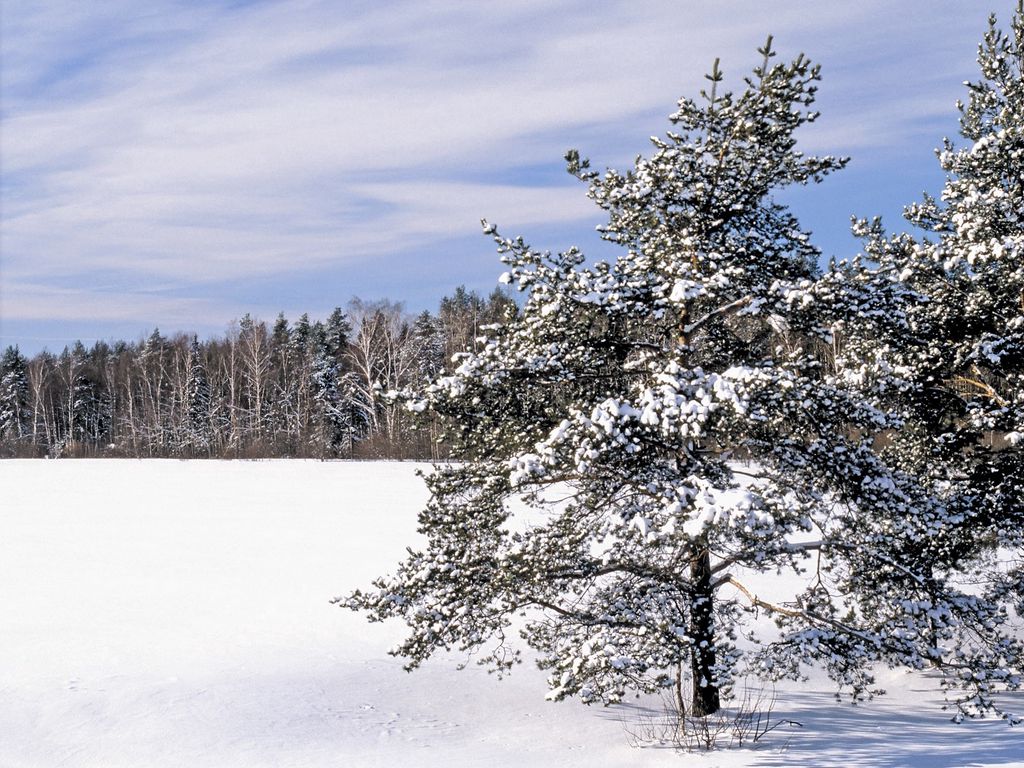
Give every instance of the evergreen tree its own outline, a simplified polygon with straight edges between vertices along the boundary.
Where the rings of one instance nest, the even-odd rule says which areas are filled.
[[[717,61],[700,102],[683,98],[666,139],[653,139],[654,153],[627,172],[596,173],[574,150],[567,155],[569,170],[588,184],[588,195],[609,215],[602,236],[624,249],[618,260],[587,266],[581,252],[539,253],[519,238],[505,239],[487,224],[509,269],[503,279],[529,293],[520,316],[492,332],[485,346],[409,402],[410,408],[448,420],[461,463],[439,467],[427,481],[432,497],[419,522],[427,547],[411,552],[394,575],[338,601],[377,620],[401,616],[411,633],[396,650],[413,668],[438,649],[485,650],[482,661],[505,671],[520,658],[507,636],[516,616],[526,614],[522,633],[550,672],[551,697],[614,702],[631,690],[657,690],[688,677],[694,716],[714,713],[738,674],[798,678],[800,664],[817,663],[856,698],[869,694],[875,662],[919,668],[935,657],[932,616],[984,640],[965,650],[946,682],[967,690],[955,705],[968,713],[992,708],[991,686],[1015,686],[1020,672],[1020,647],[999,631],[996,612],[933,573],[931,534],[953,514],[913,474],[887,464],[874,448],[877,437],[900,426],[899,415],[880,408],[877,392],[846,385],[847,372],[824,367],[816,348],[833,342],[836,327],[857,333],[901,290],[876,274],[848,267],[817,275],[818,252],[774,193],[789,185],[816,182],[845,163],[833,157],[809,157],[795,150],[794,130],[811,120],[818,69],[801,56],[788,65],[774,64],[770,38],[742,93],[723,92]],[[752,589],[748,576],[770,584],[772,572],[805,573],[809,566],[816,574],[793,593],[770,601]],[[746,648],[735,642],[762,610],[777,620],[778,634]]]
[[[487,325],[503,324],[517,315],[518,307],[514,299],[500,287],[496,287],[488,297],[484,311],[484,320]]]
[[[79,341],[73,345],[64,348],[56,363],[62,389],[60,396],[61,405],[55,412],[55,444],[51,446],[51,455],[60,456],[73,441],[83,441],[87,434],[87,427],[90,413],[94,406],[92,389],[89,381],[84,374],[86,362],[85,346]]]
[[[108,444],[113,424],[113,395],[107,383],[106,372],[112,350],[106,342],[98,341],[87,351],[82,350],[85,363],[83,370],[83,384],[88,405],[85,410],[81,432],[79,438],[95,449],[101,449]]]
[[[28,407],[29,399],[29,387],[27,375],[28,362],[16,346],[8,346],[0,359],[0,441],[13,444],[21,440],[27,434],[30,412]]]
[[[307,312],[303,313],[296,322],[291,332],[292,346],[297,357],[301,356],[308,349],[311,326]]]
[[[340,307],[336,307],[329,316],[324,325],[326,350],[328,354],[334,357],[340,363],[348,345],[352,330],[347,317]]]
[[[881,272],[908,287],[907,298],[892,309],[907,316],[907,332],[894,337],[880,332],[864,351],[884,364],[888,400],[903,410],[905,425],[892,436],[891,461],[921,476],[950,510],[956,510],[928,543],[939,568],[960,570],[972,581],[985,580],[984,598],[991,607],[1006,602],[1021,609],[1024,592],[1024,74],[1024,3],[1019,3],[1008,35],[1000,31],[993,15],[979,50],[980,80],[968,84],[968,101],[959,104],[962,148],[947,139],[936,155],[947,179],[939,199],[929,196],[906,210],[906,219],[928,235],[905,234],[886,239],[879,221],[857,223],[856,230],[867,238],[867,250]],[[932,631],[941,650],[935,663],[959,665],[962,653],[978,641],[964,640],[938,619]],[[993,622],[1006,623],[1012,614],[994,609]]]
[[[292,378],[295,383],[293,416],[292,425],[289,431],[290,438],[296,445],[309,442],[313,426],[310,389],[312,378],[311,370],[310,343],[311,324],[307,313],[303,313],[291,329],[288,357]]]
[[[295,455],[297,445],[289,433],[289,424],[296,405],[296,382],[292,367],[290,344],[291,332],[288,321],[283,312],[278,314],[271,332],[270,341],[270,349],[272,373],[272,389],[269,406],[269,418],[271,433],[273,437],[275,455]]]
[[[418,374],[422,383],[426,383],[438,376],[444,368],[445,362],[444,354],[445,350],[445,342],[443,330],[438,319],[425,309],[416,319],[413,324],[412,329],[417,361],[416,365]]]
[[[281,349],[287,346],[290,336],[290,330],[288,321],[283,312],[279,312],[272,329],[271,334],[271,340],[272,344],[275,349]]]
[[[208,379],[202,360],[201,349],[197,337],[193,335],[186,360],[186,369],[185,390],[183,394],[184,406],[184,426],[181,444],[182,449],[189,454],[203,454],[210,450],[212,438],[210,411],[210,392]]]
[[[344,397],[343,378],[337,357],[338,336],[330,334],[327,326],[317,321],[311,328],[310,339],[311,378],[310,385],[315,431],[314,443],[318,454],[321,458],[339,455],[346,448],[350,447],[351,427],[349,420],[350,410]]]

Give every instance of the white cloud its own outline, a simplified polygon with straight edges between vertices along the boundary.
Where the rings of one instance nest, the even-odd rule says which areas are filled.
[[[2,247],[5,317],[29,317],[38,303],[18,300],[19,286],[77,279],[82,296],[94,292],[98,301],[73,304],[89,317],[117,297],[103,293],[96,274],[120,273],[127,282],[173,279],[182,298],[196,285],[336,265],[342,271],[383,255],[475,232],[481,215],[514,230],[587,219],[589,207],[577,185],[528,184],[521,167],[557,167],[563,149],[598,135],[599,146],[581,146],[598,164],[627,162],[650,132],[660,132],[677,96],[696,91],[713,56],[720,55],[733,83],[756,61],[755,48],[771,30],[783,55],[803,48],[825,64],[822,124],[809,134],[808,147],[845,153],[918,141],[931,125],[946,120],[985,19],[957,4],[863,2],[855,4],[786,3],[576,2],[341,4],[311,0],[227,8],[163,3],[3,3],[4,101],[0,155],[4,169]],[[163,324],[159,304],[125,301],[118,311]]]
[[[197,323],[222,325],[226,321],[217,302],[193,297],[165,296],[152,292],[127,292],[99,287],[84,289],[62,288],[50,285],[15,282],[4,288],[5,315],[24,320],[72,320],[87,318],[93,321],[133,321],[156,314],[181,327],[189,327]]]

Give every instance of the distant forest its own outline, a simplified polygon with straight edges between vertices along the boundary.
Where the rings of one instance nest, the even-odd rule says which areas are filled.
[[[421,385],[456,365],[460,354],[473,349],[485,325],[506,321],[518,312],[515,301],[499,289],[486,298],[460,287],[441,301],[437,312],[408,316],[399,302],[353,300],[324,319],[312,320],[305,314],[292,321],[280,314],[272,325],[246,314],[221,336],[205,340],[181,332],[168,337],[156,330],[144,341],[97,342],[89,348],[78,341],[57,354],[44,351],[28,359],[14,346],[6,348],[0,361],[0,457],[102,457],[260,458],[274,457],[438,459],[447,453],[444,436],[435,424],[414,425],[409,413],[386,397],[388,392]]]

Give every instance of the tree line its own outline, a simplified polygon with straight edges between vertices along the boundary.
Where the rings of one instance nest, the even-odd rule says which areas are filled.
[[[55,354],[45,350],[29,358],[10,345],[0,359],[0,455],[23,457],[99,456],[209,458],[313,457],[318,458],[441,458],[448,448],[437,424],[412,424],[411,414],[388,396],[389,392],[422,385],[451,369],[463,352],[471,351],[484,326],[505,321],[517,313],[516,303],[498,288],[486,299],[462,286],[441,300],[437,312],[424,311],[413,318],[398,301],[354,299],[320,320],[304,314],[292,322],[281,313],[271,325],[248,314],[232,324],[224,335],[203,341],[184,332],[168,336],[157,330],[141,341],[98,341],[89,348],[79,341]]]

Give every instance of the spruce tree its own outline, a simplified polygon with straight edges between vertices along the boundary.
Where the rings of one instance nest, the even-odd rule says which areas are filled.
[[[210,453],[212,438],[212,428],[210,412],[210,388],[202,358],[202,351],[197,337],[193,335],[186,360],[185,390],[182,394],[184,407],[181,449],[187,454],[195,454]]]
[[[350,412],[345,397],[344,384],[345,378],[338,361],[339,344],[344,342],[345,336],[338,333],[338,324],[326,325],[318,321],[311,328],[309,337],[311,366],[310,371],[310,387],[314,435],[314,445],[320,458],[337,457],[346,447],[350,447],[351,436]]]
[[[277,317],[271,331],[270,342],[270,349],[272,376],[272,389],[270,397],[270,411],[269,418],[273,440],[275,455],[294,455],[297,447],[290,430],[290,419],[293,415],[296,404],[297,385],[291,359],[291,330],[285,315],[282,311]]]
[[[445,367],[445,342],[444,331],[439,320],[428,311],[424,309],[417,317],[412,326],[412,333],[415,347],[417,372],[422,382],[426,383],[437,377]]]
[[[347,348],[352,331],[351,324],[341,307],[336,307],[329,316],[324,325],[325,337],[327,352],[335,358],[340,365]]]
[[[0,359],[0,441],[13,445],[26,434],[29,417],[28,403],[29,389],[27,374],[28,362],[16,346],[8,346]]]

